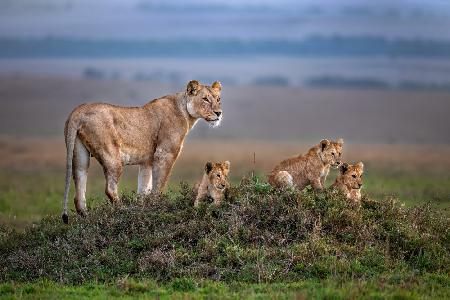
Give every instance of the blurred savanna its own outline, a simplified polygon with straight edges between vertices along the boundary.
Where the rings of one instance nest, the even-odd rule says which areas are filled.
[[[344,139],[341,161],[349,164],[364,163],[363,198],[379,202],[382,208],[394,197],[407,208],[428,203],[434,209],[448,214],[450,203],[450,61],[450,2],[435,0],[426,1],[286,0],[219,0],[157,1],[18,0],[0,2],[0,226],[22,231],[46,217],[59,217],[63,198],[66,155],[64,140],[64,123],[72,110],[82,103],[101,102],[124,106],[140,106],[162,96],[185,91],[189,80],[197,80],[207,85],[220,80],[222,87],[221,102],[223,117],[220,126],[214,127],[200,119],[189,134],[170,177],[166,196],[179,195],[181,180],[192,186],[204,173],[206,161],[231,161],[229,177],[232,186],[237,186],[245,176],[264,186],[272,169],[284,159],[302,154],[325,138],[331,140]],[[87,206],[92,211],[107,201],[103,171],[95,159],[91,158],[87,187]],[[125,167],[118,191],[127,195],[137,188],[137,166]],[[332,169],[324,186],[330,187],[340,171]],[[72,187],[69,203],[71,214],[75,215]]]

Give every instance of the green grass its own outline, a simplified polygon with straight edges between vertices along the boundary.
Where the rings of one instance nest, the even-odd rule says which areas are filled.
[[[448,276],[438,276],[430,274],[425,274],[421,276],[411,276],[401,277],[397,275],[365,281],[357,280],[342,282],[335,280],[304,280],[293,283],[252,284],[234,283],[227,284],[219,282],[193,280],[185,278],[174,280],[165,284],[158,283],[150,280],[138,280],[131,278],[122,278],[111,284],[88,283],[76,286],[59,284],[51,281],[40,281],[32,283],[6,283],[0,284],[0,298],[7,299],[98,299],[119,298],[127,299],[144,298],[175,299],[291,299],[419,299],[448,299],[450,295],[450,280]]]
[[[20,170],[10,169],[8,170],[0,170],[0,223],[9,224],[22,228],[28,224],[38,221],[45,216],[50,215],[60,215],[62,208],[62,202],[64,190],[64,171],[60,169],[50,169]],[[90,207],[97,206],[107,200],[104,194],[104,180],[103,175],[98,169],[94,168],[89,177],[87,198],[89,198],[88,205]],[[122,191],[130,190],[136,188],[136,180],[134,172],[129,172],[120,183],[120,187]],[[69,208],[74,208],[73,200],[74,190],[72,181],[71,188],[71,196],[69,200]]]
[[[364,192],[372,198],[377,199],[381,199],[388,195],[393,195],[408,206],[429,203],[439,208],[446,208],[450,207],[450,173],[446,170],[441,170],[437,171],[430,169],[416,170],[418,169],[408,170],[403,169],[391,170],[384,168],[372,168],[370,175],[365,173],[364,184]]]

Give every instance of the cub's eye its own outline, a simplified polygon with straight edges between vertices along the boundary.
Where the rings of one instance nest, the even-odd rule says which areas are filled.
[[[352,177],[355,178],[356,178],[356,175],[353,174]]]
[[[222,176],[219,174],[217,174],[217,177],[220,178]]]
[[[221,100],[220,96],[218,99],[217,97],[217,102],[220,102]]]
[[[336,153],[332,152],[332,155],[335,156],[335,154]]]
[[[203,101],[210,103],[208,102],[210,102],[208,98],[207,97],[203,97]]]

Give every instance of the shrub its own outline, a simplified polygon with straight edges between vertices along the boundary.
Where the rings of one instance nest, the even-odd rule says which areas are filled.
[[[174,290],[185,291],[194,288],[192,278],[213,280],[251,282],[273,282],[342,277],[347,278],[368,278],[388,273],[392,270],[441,274],[450,273],[450,222],[448,216],[425,206],[406,208],[395,199],[390,198],[380,201],[363,200],[361,208],[354,207],[339,192],[307,190],[303,192],[273,189],[253,179],[243,179],[240,185],[230,191],[230,200],[218,207],[204,204],[197,208],[193,207],[194,196],[189,186],[183,184],[179,193],[142,197],[132,194],[122,196],[122,205],[114,206],[106,203],[92,209],[86,218],[72,216],[70,225],[64,225],[57,216],[49,216],[20,233],[2,228],[0,247],[0,281],[15,280],[22,281],[45,279],[74,284],[92,281],[105,282],[116,282],[125,276],[161,281],[170,280]],[[123,287],[133,289],[146,289],[124,280]]]

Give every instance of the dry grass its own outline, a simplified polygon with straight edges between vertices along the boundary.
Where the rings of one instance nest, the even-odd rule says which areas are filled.
[[[274,165],[283,159],[306,151],[312,145],[285,141],[243,140],[205,140],[191,139],[186,142],[175,169],[181,173],[183,169],[192,168],[194,173],[201,173],[204,163],[209,160],[231,160],[233,167],[233,171],[240,175],[254,170],[261,173],[269,172]],[[395,169],[400,168],[413,171],[418,169],[437,170],[450,170],[450,145],[383,145],[379,144],[371,145],[346,143],[344,147],[344,160],[351,162],[362,161],[380,167],[391,167]],[[18,169],[64,168],[66,152],[63,138],[19,138],[1,137],[0,142],[0,167]]]

